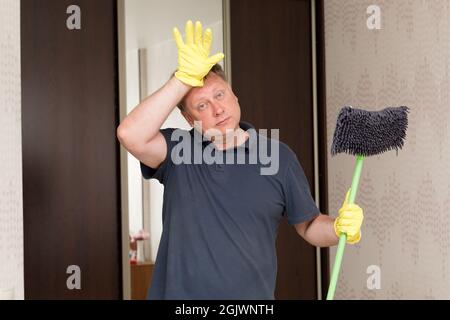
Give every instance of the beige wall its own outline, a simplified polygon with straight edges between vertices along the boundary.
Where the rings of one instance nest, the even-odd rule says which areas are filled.
[[[0,0],[0,7],[0,132],[0,298],[8,298],[4,290],[14,291],[14,298],[23,299],[23,232],[22,179],[21,132],[20,43],[20,1],[14,0]]]
[[[330,148],[337,114],[343,105],[361,106],[372,111],[387,106],[407,105],[411,108],[409,129],[405,148],[397,157],[394,151],[365,161],[358,202],[366,210],[362,242],[346,249],[340,281],[336,293],[336,298],[359,299],[404,299],[439,298],[450,299],[450,214],[448,210],[450,203],[450,145],[448,124],[450,119],[450,0],[397,0],[393,1],[325,0],[327,114],[328,144]],[[341,155],[329,159],[329,179],[330,213],[337,212],[345,192],[350,183],[354,160],[349,156]],[[373,4],[381,6],[382,30],[371,31],[366,27],[367,7]],[[371,264],[381,267],[381,290],[369,290],[366,285],[367,277],[366,270]]]

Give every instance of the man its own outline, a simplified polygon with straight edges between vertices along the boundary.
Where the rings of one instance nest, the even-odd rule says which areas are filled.
[[[212,36],[208,28],[204,34],[200,22],[194,26],[190,20],[186,25],[186,42],[184,43],[178,30],[173,29],[179,55],[179,66],[173,77],[161,88],[136,107],[119,126],[117,134],[122,145],[140,161],[144,178],[156,178],[165,186],[163,208],[163,230],[154,273],[149,295],[149,299],[273,299],[277,269],[275,243],[278,225],[284,213],[288,221],[306,241],[315,246],[323,247],[337,245],[340,232],[346,232],[349,244],[359,242],[363,214],[362,209],[356,205],[348,205],[345,201],[337,219],[320,214],[311,196],[307,180],[295,154],[287,145],[259,135],[252,135],[252,126],[240,121],[240,108],[238,100],[217,64],[223,57],[222,53],[210,56]],[[193,130],[180,132],[192,138],[187,145],[205,154],[208,147],[219,160],[227,154],[234,156],[240,151],[247,161],[243,164],[232,163],[180,162],[180,157],[191,161],[194,157],[189,149],[177,149],[177,140],[174,136],[175,129],[159,129],[177,104]],[[262,174],[262,161],[251,164],[248,160],[258,147],[268,147],[278,162],[278,169],[270,174]],[[203,134],[203,139],[194,139],[198,132]]]

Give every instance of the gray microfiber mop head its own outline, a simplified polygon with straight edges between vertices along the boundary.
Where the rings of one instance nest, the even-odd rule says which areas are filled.
[[[333,139],[331,154],[335,155],[343,152],[357,156],[370,156],[380,154],[389,150],[397,150],[403,148],[408,122],[408,116],[409,108],[404,106],[398,107],[390,107],[380,111],[367,111],[346,106],[339,113]]]

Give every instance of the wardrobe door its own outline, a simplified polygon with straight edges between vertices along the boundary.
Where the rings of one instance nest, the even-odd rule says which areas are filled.
[[[242,119],[251,123],[258,129],[280,129],[280,140],[286,143],[297,154],[314,195],[313,88],[311,22],[311,4],[309,0],[248,0],[244,1],[230,1],[230,25],[232,86],[239,99],[242,111]],[[282,220],[277,241],[278,271],[276,291],[276,299],[316,299],[318,295],[317,289],[316,248],[310,245],[299,236],[293,226],[288,225],[286,219]]]
[[[119,156],[119,146],[115,136],[118,123],[118,103],[116,7],[116,0],[75,1],[55,0],[21,0],[22,113],[24,236],[25,299],[120,299],[122,294]]]

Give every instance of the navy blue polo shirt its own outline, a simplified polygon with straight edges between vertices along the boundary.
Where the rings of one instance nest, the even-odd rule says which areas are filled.
[[[193,138],[190,146],[202,149],[213,147],[214,155],[224,155],[223,161],[197,163],[186,161],[180,163],[181,156],[193,159],[195,152],[179,151],[180,138],[171,139],[173,133],[181,129],[168,128],[160,130],[165,138],[168,147],[167,157],[157,170],[140,163],[144,179],[154,178],[164,185],[163,208],[163,229],[151,285],[148,295],[148,299],[273,299],[277,274],[276,245],[277,230],[283,215],[287,216],[288,222],[292,225],[310,220],[320,215],[310,192],[309,185],[295,153],[284,143],[279,142],[279,165],[276,174],[261,174],[261,168],[268,167],[267,159],[263,161],[258,152],[259,146],[266,144],[270,155],[272,140],[256,133],[251,125],[241,121],[241,128],[253,133],[257,139],[249,139],[243,144],[230,150],[235,154],[243,151],[246,160],[244,164],[238,163],[236,158],[233,164],[226,163],[225,152],[214,149],[211,142],[194,139],[194,129],[182,133]],[[253,151],[258,155],[256,163],[248,160]]]

